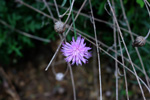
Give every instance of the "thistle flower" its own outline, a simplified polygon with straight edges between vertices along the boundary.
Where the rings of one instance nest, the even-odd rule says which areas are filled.
[[[89,52],[87,52],[91,49],[90,47],[86,47],[86,43],[84,43],[84,40],[81,36],[77,37],[77,38],[76,42],[73,36],[71,43],[69,44],[67,41],[65,44],[64,43],[62,48],[61,52],[62,51],[64,56],[66,56],[65,60],[67,61],[65,62],[72,62],[72,65],[76,63],[76,65],[80,65],[78,64],[82,65],[82,61],[84,64],[88,61],[86,60],[91,57],[91,53]]]

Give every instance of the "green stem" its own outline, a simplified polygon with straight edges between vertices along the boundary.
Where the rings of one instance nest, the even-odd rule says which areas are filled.
[[[71,12],[73,23],[74,33],[75,41],[77,39],[76,28],[75,26],[74,15],[72,11]],[[70,1],[70,6],[71,4],[71,0]],[[72,9],[73,11],[73,8]]]

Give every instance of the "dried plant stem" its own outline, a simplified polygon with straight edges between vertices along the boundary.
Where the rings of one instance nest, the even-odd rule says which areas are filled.
[[[116,100],[118,100],[118,65],[117,61],[115,61],[115,70],[116,84]],[[117,48],[116,37],[116,29],[114,27],[114,42],[115,46],[113,47],[115,47],[115,51],[117,52]],[[116,52],[115,54],[115,58],[117,59],[117,54]]]
[[[75,87],[73,74],[72,69],[70,63],[68,63],[68,66],[65,73],[64,72],[64,77],[67,73],[68,69],[69,66],[71,78],[73,90],[74,100],[76,100],[76,94]],[[59,16],[60,15],[59,12],[57,5],[56,0],[54,0],[55,5],[57,13],[60,21],[61,21],[60,17]],[[56,73],[54,69],[54,65],[53,67],[52,65],[53,72],[56,76]],[[59,34],[61,41],[63,41],[63,39],[61,35]]]
[[[69,67],[70,71],[70,73],[72,84],[73,90],[74,100],[76,100],[76,93],[74,79],[72,69],[70,63],[68,63],[68,65],[67,69],[64,75],[66,75],[67,71],[68,71],[68,67]],[[60,21],[61,21],[60,17],[59,16],[60,16],[59,11],[57,5],[56,0],[54,0],[55,5],[57,13]],[[60,35],[62,42],[63,40],[63,39],[61,35]],[[73,22],[73,24],[74,24],[74,23]]]
[[[46,14],[35,8],[34,8],[31,6],[27,4],[28,5],[24,5],[27,3],[20,3],[22,4],[33,10],[36,10],[34,11],[38,12],[43,15],[49,18],[53,19],[57,21],[57,19],[53,18]],[[146,87],[149,91],[150,93],[150,90],[149,89],[144,82],[145,81],[142,81],[139,77],[139,79],[144,85],[145,87],[146,85]],[[129,31],[123,28],[121,28],[122,30],[127,32],[130,33]],[[106,52],[108,56],[109,55],[111,58],[111,55],[107,52],[105,50],[105,54]],[[136,34],[132,32],[133,35],[138,36]],[[134,71],[132,74],[136,75],[135,74]],[[103,48],[102,51],[104,51]],[[120,62],[119,64],[121,64]],[[21,2],[22,2],[22,1],[21,0]],[[98,20],[99,20],[99,19],[98,18]],[[112,56],[112,57],[113,57],[114,56]],[[127,60],[128,60],[128,59],[127,58]],[[127,70],[127,67],[126,68]]]
[[[55,23],[53,14],[51,10],[46,1],[47,0],[43,0],[44,3],[47,8],[49,13],[50,13],[51,17],[53,17],[53,22]]]
[[[68,21],[72,11],[74,2],[76,1],[74,0],[73,0],[70,6],[70,10],[67,18],[64,24],[67,24]]]
[[[99,80],[100,90],[100,100],[102,100],[102,88],[101,75],[101,66],[100,59],[100,55],[98,47],[98,43],[97,39],[96,28],[94,18],[92,7],[91,2],[91,0],[89,0],[90,7],[91,11],[92,18],[92,22],[94,30],[94,32],[96,43],[97,53],[98,57],[97,61],[98,60],[99,76]]]
[[[148,7],[149,6],[150,8],[150,5],[147,0],[143,0],[145,5],[148,12],[150,18],[150,11]]]
[[[144,100],[146,100],[145,95],[143,91],[142,87],[137,74],[133,64],[129,53],[124,40],[122,34],[122,33],[119,26],[116,16],[111,5],[110,1],[108,0],[107,1],[109,5],[114,18],[115,22],[117,26],[117,28],[119,32],[120,36],[124,46],[129,59],[134,72],[136,76],[136,78],[138,82],[142,95]]]
[[[11,26],[9,25],[5,22],[1,20],[0,23],[1,21],[1,25],[2,24],[15,31],[15,30],[17,30],[19,31],[16,31],[18,33],[26,36],[30,38],[32,38],[36,40],[38,40],[44,42],[50,42],[50,40],[39,37],[31,35],[32,34],[26,33],[21,31],[17,29],[15,29]],[[94,38],[80,31],[81,30],[76,29],[77,31],[78,32],[79,32],[88,37],[94,40],[96,40]],[[107,48],[109,48],[109,46],[108,46],[102,42],[100,41],[98,41],[101,45]],[[135,63],[134,66],[137,67],[137,69],[143,73],[143,72]],[[124,57],[125,60],[129,62],[129,60],[128,59]],[[109,49],[114,52],[116,52],[112,49]],[[116,54],[121,55],[119,53]],[[73,30],[72,29],[72,31],[73,31]]]
[[[116,100],[118,100],[118,64],[116,60],[115,63],[115,70],[116,84]],[[115,57],[117,60],[117,52],[116,54],[117,50],[117,44],[116,39],[117,41],[116,36],[116,27],[113,27],[114,41]],[[112,5],[114,9],[114,13],[115,11],[115,7],[114,0],[112,0]],[[116,26],[114,17],[113,20],[113,26]]]
[[[46,0],[43,0],[43,1],[47,8],[52,18],[53,17],[54,18],[53,14],[49,6],[48,7],[48,2],[47,4]],[[62,40],[62,38],[61,34],[58,34],[61,40]],[[52,19],[54,23],[56,22],[54,21],[56,20]],[[61,20],[61,19],[60,18],[60,20]]]
[[[76,30],[75,22],[74,19],[74,15],[72,11],[71,12],[73,24],[74,32],[75,41],[77,39]],[[71,1],[72,0],[68,0],[70,1],[70,6],[72,4]],[[73,11],[73,8],[72,9]]]
[[[73,88],[74,100],[76,100],[76,95],[75,84],[73,74],[72,69],[70,63],[68,63],[68,65],[70,72],[72,84]]]
[[[22,31],[14,28],[10,25],[8,24],[4,21],[0,19],[0,23],[6,26],[12,30],[13,30],[18,33],[25,36],[39,41],[46,42],[52,42],[50,40],[46,39],[36,36],[30,34]]]
[[[50,18],[51,19],[54,19],[52,18],[48,15],[47,14],[41,11],[39,11],[38,9],[35,8],[34,9],[32,9],[33,7],[29,5],[28,6],[30,6],[29,8],[43,15],[46,17]],[[109,22],[100,19],[102,19],[94,18],[95,21],[100,22],[109,25],[110,27],[114,27],[112,23],[109,23]],[[85,16],[83,17],[92,18],[89,15],[83,13],[80,13],[79,15]],[[130,33],[127,29],[120,27],[120,29],[128,33]],[[133,32],[131,32],[131,34],[133,34],[134,36],[140,36]],[[63,8],[63,9],[68,9],[66,7],[62,7],[59,4],[58,7]],[[48,3],[49,5],[53,6],[54,4],[51,3]],[[148,40],[146,41],[148,44],[150,44],[150,41],[148,41]],[[59,21],[57,19],[54,18],[55,21]],[[74,13],[77,13],[77,11],[73,11]],[[41,2],[41,1],[37,0],[38,1]],[[26,3],[25,3],[26,4]],[[25,5],[26,6],[26,5]],[[32,8],[31,7],[32,7]],[[36,9],[36,10],[35,9]],[[38,11],[39,11],[39,12]],[[42,12],[42,13],[41,12]]]
[[[145,40],[149,37],[150,33],[150,29],[147,34],[144,38]]]
[[[146,0],[143,1],[146,2],[150,8],[150,5],[148,1]]]
[[[98,43],[108,49],[109,49],[115,53],[117,53],[117,55],[121,56],[121,54],[120,54],[113,49],[109,47],[111,46],[109,46],[98,40]],[[79,33],[86,36],[87,37],[95,41],[95,38],[94,38],[83,32],[77,29],[76,29],[78,33]],[[144,73],[142,69],[139,69],[141,68],[137,65],[133,63],[136,68],[143,73]],[[128,58],[124,57],[123,58],[128,62],[130,62]],[[72,31],[74,30],[72,29],[71,29]]]
[[[64,17],[70,9],[70,7],[67,9],[66,9],[65,13],[61,15],[59,15],[60,18]]]
[[[134,42],[134,39],[132,34],[131,33],[132,32],[127,18],[123,4],[122,0],[120,0],[120,2],[123,14],[125,21],[127,25],[127,27],[130,33],[130,35],[132,42]],[[137,47],[135,47],[136,52],[140,61],[144,74],[148,85],[150,88],[150,86],[147,73],[146,73],[144,65],[139,51]],[[148,37],[148,36],[149,35],[145,36]]]
[[[21,0],[16,1],[31,9],[47,17],[52,19],[55,24],[55,21],[59,21],[55,18],[54,17],[50,8],[49,7],[47,2],[45,1],[47,0],[43,0],[43,1],[47,8],[51,16],[50,16],[47,14],[29,5]],[[62,40],[62,37],[59,33],[59,35]]]
[[[60,16],[59,18],[60,15],[58,7],[56,0],[53,0],[55,5],[57,14],[60,21],[61,21]]]
[[[65,35],[61,41],[61,42],[57,48],[53,56],[45,70],[46,71],[47,71],[51,64],[58,52],[62,44],[69,32],[73,24],[73,22],[69,27]],[[84,1],[77,14],[74,20],[75,22],[76,20],[79,15],[79,14],[84,6],[87,0],[84,0]]]
[[[93,67],[93,73],[94,83],[94,87],[97,94],[96,93],[97,97],[96,95],[97,99],[98,100],[99,100],[99,95],[98,94],[99,90],[98,89],[98,85],[97,72],[97,61],[94,59],[97,59],[96,49],[94,45],[93,47],[93,51],[92,49],[93,55],[93,59],[92,63]]]
[[[95,21],[103,23],[109,25],[111,27],[117,27],[115,26],[111,23],[97,18],[94,18]],[[130,31],[125,29],[125,28],[120,27],[120,29],[135,36],[139,36],[135,33],[131,32],[128,32]],[[69,8],[63,7],[62,8],[59,4],[58,7],[66,10],[66,11],[62,16],[66,15],[64,14],[68,12]],[[84,16],[85,17],[90,18],[92,17],[84,13],[80,13],[80,15]],[[50,3],[48,3],[49,5],[54,6],[54,4]],[[72,12],[77,13],[77,11],[73,10],[72,11]],[[146,41],[148,42],[149,45],[150,43],[150,41]],[[37,1],[41,2],[39,0]]]
[[[52,17],[45,13],[29,5],[21,0],[17,0],[17,2],[33,10],[43,15],[56,21],[58,21],[56,18]]]
[[[66,63],[66,61],[64,60],[62,60],[55,62],[55,59],[52,64],[52,71],[55,76],[57,75],[57,72],[55,70],[56,65],[63,64],[61,63]],[[67,67],[64,73],[63,72],[64,76],[66,76],[69,68],[68,69],[68,65]]]
[[[127,100],[129,100],[128,87],[126,74],[126,70],[123,66],[123,70],[125,82],[126,92]],[[123,54],[122,47],[119,34],[118,35],[118,40],[121,54],[122,63],[124,66],[124,59],[123,56],[124,58]]]
[[[0,76],[2,81],[1,84],[1,91],[5,91],[5,94],[10,97],[11,97],[11,100],[21,100],[21,98],[17,90],[16,89],[15,84],[14,86],[13,81],[11,77],[11,76],[8,75],[3,68],[3,66],[0,66]],[[3,93],[4,92],[1,92],[1,96]]]
[[[52,19],[55,24],[55,21],[59,21],[55,18],[54,17],[50,8],[49,7],[47,2],[45,1],[47,0],[43,0],[43,1],[47,8],[51,16],[50,16],[47,14],[29,5],[21,0],[16,1],[31,9],[47,17]],[[60,38],[62,39],[61,35],[59,33]]]
[[[116,59],[106,51],[104,49],[100,48],[101,52],[102,51],[110,57],[117,61],[117,62],[125,68],[135,76],[140,80],[147,89],[150,94],[150,89],[140,77],[135,74],[135,72],[134,72],[128,68],[128,67],[124,65],[119,61]]]
[[[122,65],[125,69],[132,73],[135,77],[136,75],[138,79],[140,80],[147,89],[150,94],[150,88],[146,85],[148,84],[144,84],[146,83],[138,76],[137,75],[138,74],[134,74],[136,73],[130,69],[118,60],[110,54],[105,50],[103,48],[100,47],[98,48],[102,51],[107,55],[118,62],[118,64]],[[87,38],[82,35],[82,37],[83,37],[88,41],[95,46],[96,46],[96,44]],[[79,34],[78,32],[77,34]]]

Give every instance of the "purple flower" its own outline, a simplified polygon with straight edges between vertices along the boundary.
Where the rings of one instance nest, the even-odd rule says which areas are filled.
[[[66,56],[65,60],[67,61],[65,62],[72,62],[72,65],[76,63],[76,65],[80,65],[78,64],[82,65],[82,62],[85,63],[87,62],[87,59],[91,57],[91,53],[87,51],[91,49],[90,47],[86,47],[86,43],[84,43],[84,39],[80,36],[78,37],[77,38],[76,42],[73,36],[71,43],[69,44],[67,41],[65,44],[64,43],[62,48],[61,52],[62,51],[64,56]]]

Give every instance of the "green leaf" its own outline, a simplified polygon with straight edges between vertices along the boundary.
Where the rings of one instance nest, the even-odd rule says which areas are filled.
[[[0,46],[1,48],[2,44],[4,44],[6,40],[7,36],[6,38],[7,35],[6,34],[8,33],[4,32],[2,34],[1,28],[0,30]]]
[[[105,2],[101,2],[101,4],[99,6],[98,11],[98,15],[102,15],[104,11],[104,8]]]
[[[21,52],[22,47],[20,46],[14,49],[14,50],[16,54],[16,56],[18,56],[22,57],[23,56]]]
[[[127,4],[127,1],[129,0],[123,0],[123,3],[126,4]]]
[[[132,91],[128,91],[128,95],[131,96],[134,94]],[[122,93],[125,97],[126,94],[126,91],[124,90],[123,89]]]
[[[8,10],[6,6],[6,2],[3,0],[1,0],[0,3],[0,11],[1,13],[6,12],[8,11],[6,10]],[[2,14],[0,14],[0,15],[4,15]]]
[[[17,22],[17,21],[21,19],[21,16],[14,13],[12,15],[8,15],[7,18],[9,22],[12,26],[13,27],[15,27]]]
[[[61,7],[62,7],[66,4],[67,0],[63,0],[62,5],[61,3]]]
[[[141,7],[142,9],[144,6],[144,4],[143,0],[136,0],[136,1]]]

